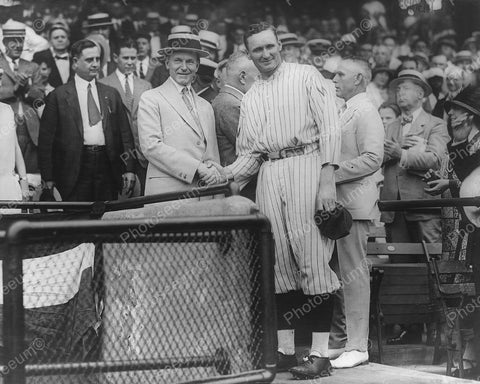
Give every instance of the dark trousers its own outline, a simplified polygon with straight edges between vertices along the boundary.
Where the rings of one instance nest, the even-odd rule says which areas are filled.
[[[95,201],[116,200],[118,196],[118,189],[115,180],[105,148],[89,149],[84,147],[82,158],[82,163],[79,176],[75,187],[71,194],[64,200],[68,201]]]

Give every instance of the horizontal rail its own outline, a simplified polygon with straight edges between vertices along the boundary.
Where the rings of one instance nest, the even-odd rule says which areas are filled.
[[[480,207],[480,196],[476,197],[460,198],[431,199],[405,200],[391,200],[379,201],[378,205],[380,210],[385,211],[402,211],[408,209],[417,209],[432,208],[449,207],[453,206],[457,207],[468,206],[473,206]]]
[[[5,200],[0,200],[0,208],[33,209],[56,209],[79,210],[99,210],[102,212],[115,211],[129,209],[140,208],[147,204],[202,197],[220,194],[237,195],[239,192],[238,184],[232,182],[209,186],[195,188],[190,191],[174,192],[165,193],[145,196],[135,197],[120,201],[78,202],[61,201],[57,202],[41,202]]]

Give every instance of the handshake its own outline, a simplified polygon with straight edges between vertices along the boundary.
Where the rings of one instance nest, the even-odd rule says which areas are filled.
[[[197,170],[197,173],[200,179],[200,182],[202,186],[224,183],[228,181],[231,174],[219,164],[213,161],[209,160],[204,163],[200,164]]]

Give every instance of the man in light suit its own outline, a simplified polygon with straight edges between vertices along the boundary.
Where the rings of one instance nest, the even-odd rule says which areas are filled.
[[[252,60],[249,59],[247,54],[242,51],[238,51],[230,56],[226,65],[226,84],[221,88],[217,97],[213,100],[212,105],[215,115],[216,132],[220,158],[220,165],[225,166],[232,164],[237,159],[236,150],[236,141],[240,112],[241,102],[245,93],[250,89],[259,73]],[[241,195],[255,201],[256,185],[256,177],[241,190]]]
[[[200,56],[206,57],[208,53],[202,50],[198,36],[191,34],[170,34],[168,40],[168,47],[159,51],[167,57],[167,66],[170,76],[164,84],[146,92],[141,96],[138,115],[139,140],[142,152],[149,163],[145,191],[146,195],[177,191],[191,191],[204,182],[208,184],[219,180],[219,173],[207,160],[219,162],[218,148],[215,132],[214,112],[210,104],[195,94],[191,85],[199,66]]]
[[[116,199],[121,189],[128,191],[134,187],[135,179],[134,171],[135,161],[133,157],[123,158],[122,154],[134,152],[134,143],[127,115],[120,95],[115,89],[95,81],[100,67],[100,49],[93,41],[85,39],[72,44],[73,63],[75,74],[74,80],[55,89],[49,96],[42,116],[39,139],[39,161],[42,179],[46,188],[51,189],[56,186],[64,201],[100,201]]]
[[[342,132],[341,160],[335,173],[338,201],[352,214],[353,222],[349,235],[337,241],[338,260],[340,276],[343,283],[342,288],[337,294],[331,332],[331,340],[340,337],[336,345],[331,346],[338,353],[331,353],[333,368],[350,368],[368,361],[369,306],[370,294],[370,279],[366,256],[367,241],[370,225],[374,219],[379,219],[380,213],[377,204],[379,195],[378,184],[381,179],[380,170],[383,158],[384,130],[379,113],[366,94],[366,88],[371,79],[371,72],[367,61],[359,58],[342,60],[333,79],[337,96],[345,100],[346,105],[340,112],[340,121]],[[355,271],[355,279],[349,278]]]
[[[136,42],[131,39],[127,39],[119,42],[114,52],[113,59],[117,66],[116,71],[110,75],[100,80],[100,82],[116,89],[121,96],[124,105],[126,109],[135,143],[135,149],[134,153],[124,154],[124,159],[128,156],[133,156],[137,161],[136,173],[139,179],[141,185],[141,189],[140,193],[143,195],[145,187],[146,170],[148,163],[141,152],[138,136],[138,122],[137,124],[138,107],[141,95],[146,91],[151,89],[151,85],[146,81],[138,78],[134,74],[136,68],[137,54],[137,47]]]
[[[39,66],[35,63],[30,62],[21,58],[26,34],[25,25],[15,21],[10,20],[4,24],[2,28],[3,34],[3,43],[5,47],[5,53],[0,53],[0,67],[3,71],[2,83],[0,89],[0,101],[9,104],[12,108],[15,114],[15,119],[17,123],[17,135],[19,143],[25,162],[28,173],[39,174],[37,149],[38,144],[39,120],[37,115],[32,106],[35,99],[43,97],[43,93],[41,90],[41,77],[39,73]]]
[[[403,200],[432,198],[424,189],[427,185],[422,176],[430,169],[438,170],[446,154],[446,144],[449,140],[445,122],[425,112],[422,107],[423,99],[431,93],[431,88],[428,83],[419,72],[412,70],[405,70],[400,72],[398,78],[392,81],[391,86],[396,92],[397,102],[402,112],[400,116],[386,128],[384,167],[384,184],[381,194],[381,200]],[[386,223],[387,238],[388,242],[441,242],[440,212],[437,208],[423,211],[382,212],[382,221]]]

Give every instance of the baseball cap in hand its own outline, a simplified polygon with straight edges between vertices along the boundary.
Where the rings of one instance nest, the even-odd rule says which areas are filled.
[[[319,229],[321,234],[333,240],[337,240],[348,235],[351,227],[352,227],[352,217],[349,211],[343,207],[340,203],[336,203],[336,207],[333,211],[321,210],[317,210],[314,216],[315,223]]]

